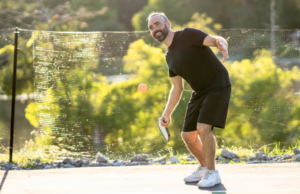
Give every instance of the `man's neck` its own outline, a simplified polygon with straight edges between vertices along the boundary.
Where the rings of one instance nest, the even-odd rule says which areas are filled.
[[[168,35],[163,42],[168,48],[171,44],[172,44],[175,33],[174,31],[170,30],[168,34]]]

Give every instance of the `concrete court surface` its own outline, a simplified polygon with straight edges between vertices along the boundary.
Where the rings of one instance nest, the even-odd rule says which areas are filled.
[[[198,165],[177,165],[143,166],[109,167],[91,167],[63,169],[9,171],[0,170],[0,193],[3,194],[63,194],[94,194],[98,193],[105,194],[182,194],[210,193],[221,194],[254,193],[291,194],[300,194],[300,163],[286,163],[284,164],[221,164],[217,165],[222,181],[219,185],[209,188],[205,188],[199,189],[195,183],[184,184],[183,178],[195,169]]]

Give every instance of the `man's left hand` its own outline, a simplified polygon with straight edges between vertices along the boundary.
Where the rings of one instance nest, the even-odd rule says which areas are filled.
[[[218,40],[216,41],[217,47],[222,54],[223,56],[223,64],[227,58],[228,60],[229,58],[228,51],[225,45],[223,44]]]

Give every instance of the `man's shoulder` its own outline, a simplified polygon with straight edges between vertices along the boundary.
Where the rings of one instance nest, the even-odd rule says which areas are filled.
[[[187,27],[185,28],[184,28],[175,32],[177,35],[178,36],[183,36],[181,35],[185,36],[189,36],[192,32],[193,34],[193,31],[198,30],[196,29]]]
[[[207,34],[205,33],[201,30],[194,28],[187,27],[185,28],[181,29],[183,30],[177,31],[177,32],[182,35],[191,37],[195,36],[199,36],[200,33],[200,35],[203,34]]]
[[[189,32],[198,31],[202,31],[199,29],[189,27],[185,27],[187,28],[183,28],[182,31],[185,32]]]
[[[208,34],[203,31],[199,29],[193,28],[187,28],[189,27],[182,29],[184,36],[188,36],[189,39],[194,39],[194,38],[198,39],[201,38],[201,39],[205,38]],[[204,41],[202,40],[201,40],[202,42]]]

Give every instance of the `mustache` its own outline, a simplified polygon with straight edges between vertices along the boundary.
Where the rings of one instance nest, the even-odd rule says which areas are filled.
[[[160,32],[163,34],[162,30],[159,30],[155,32],[154,35],[155,37],[157,33]]]

